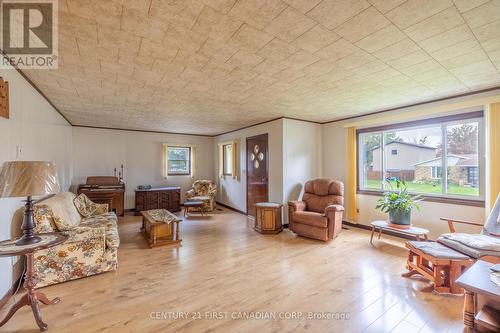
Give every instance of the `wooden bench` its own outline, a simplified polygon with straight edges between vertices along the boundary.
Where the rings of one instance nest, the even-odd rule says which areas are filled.
[[[429,286],[421,289],[421,291],[434,291],[441,293],[463,294],[463,289],[454,283],[466,268],[473,264],[474,261],[467,256],[461,253],[446,247],[440,243],[434,242],[426,242],[410,241],[405,244],[409,251],[406,268],[410,271],[401,275],[404,277],[411,277],[418,274],[432,282]]]

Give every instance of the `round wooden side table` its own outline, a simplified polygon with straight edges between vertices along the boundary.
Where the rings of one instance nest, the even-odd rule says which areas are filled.
[[[25,306],[30,306],[33,312],[36,322],[41,332],[45,331],[49,328],[42,320],[38,302],[48,305],[59,303],[59,298],[49,300],[45,294],[35,290],[37,280],[33,265],[33,256],[36,251],[53,247],[62,243],[67,240],[68,236],[58,233],[46,233],[36,235],[42,239],[37,243],[19,246],[15,244],[15,240],[8,240],[0,242],[0,257],[11,256],[26,256],[26,269],[25,280],[23,286],[28,292],[11,307],[7,315],[0,323],[0,327],[6,324],[16,311]]]

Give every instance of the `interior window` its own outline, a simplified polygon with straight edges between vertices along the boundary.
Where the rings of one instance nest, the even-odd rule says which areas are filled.
[[[191,172],[190,168],[191,166],[190,160],[191,156],[191,147],[168,147],[168,175],[189,175]]]

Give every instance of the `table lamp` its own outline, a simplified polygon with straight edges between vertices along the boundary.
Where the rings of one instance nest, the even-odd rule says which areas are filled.
[[[38,196],[56,193],[60,191],[55,164],[51,162],[37,161],[12,161],[10,162],[5,162],[0,173],[0,197],[27,197],[25,207],[23,222],[21,227],[23,232],[23,236],[14,243],[19,246],[37,243],[42,239],[34,235],[35,222],[33,215],[33,203],[32,196]]]

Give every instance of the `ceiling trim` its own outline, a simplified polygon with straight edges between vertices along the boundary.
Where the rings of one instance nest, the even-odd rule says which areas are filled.
[[[73,126],[73,125],[68,119],[55,105],[38,87],[31,79],[29,79],[25,73],[15,65],[4,51],[4,50],[0,48],[0,51],[3,57],[8,60],[8,61],[13,68],[17,70],[17,71],[34,89],[52,106],[63,118],[69,125]]]
[[[279,120],[284,119],[299,121],[313,123],[318,124],[322,124],[322,122],[315,121],[290,117],[285,116],[281,116],[281,117],[274,118],[269,120],[260,122],[255,124],[249,125],[239,128],[225,132],[218,134],[212,135],[212,137],[215,137],[224,135],[238,131],[252,127],[275,121]]]
[[[85,128],[96,129],[100,129],[113,130],[124,131],[141,132],[159,134],[181,135],[195,136],[208,137],[214,137],[217,135],[203,134],[193,134],[189,133],[173,132],[158,131],[150,130],[130,129],[124,128],[120,128],[104,127],[96,126],[80,125],[74,124],[73,127]]]

